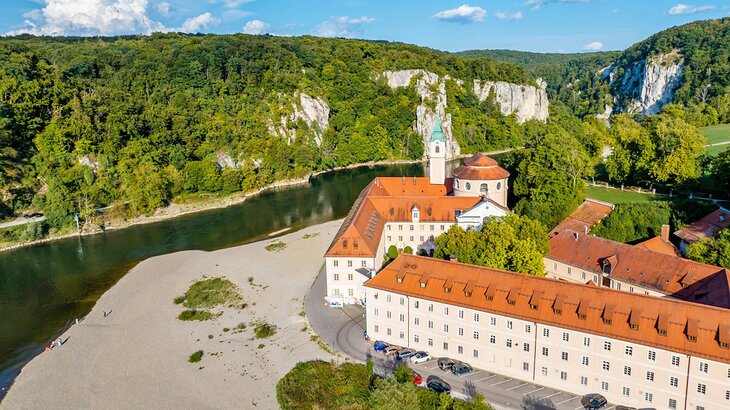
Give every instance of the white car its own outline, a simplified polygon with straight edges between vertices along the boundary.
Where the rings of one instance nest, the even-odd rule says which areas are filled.
[[[420,351],[410,357],[410,361],[414,364],[422,363],[427,361],[431,359],[431,357],[428,353],[423,351]]]

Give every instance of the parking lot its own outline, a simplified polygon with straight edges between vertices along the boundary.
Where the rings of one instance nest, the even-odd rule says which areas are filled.
[[[411,368],[422,376],[424,380],[430,375],[437,375],[451,385],[453,392],[464,394],[465,382],[470,381],[475,387],[481,393],[498,409],[512,409],[516,408],[532,410],[545,410],[549,409],[564,410],[579,410],[584,408],[580,402],[580,396],[553,389],[489,372],[477,369],[470,373],[462,376],[455,376],[449,371],[443,371],[439,369],[436,359],[432,359],[426,362],[415,365],[408,363]],[[614,409],[615,406],[608,405],[607,409]]]

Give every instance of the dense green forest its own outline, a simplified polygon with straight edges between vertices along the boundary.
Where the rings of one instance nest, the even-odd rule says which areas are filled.
[[[393,90],[376,77],[385,70],[419,68],[465,80],[482,79],[527,83],[535,81],[516,65],[466,58],[406,44],[306,37],[293,38],[268,36],[155,34],[112,38],[37,38],[30,36],[0,39],[0,214],[8,215],[26,209],[45,212],[50,228],[68,226],[75,211],[84,219],[92,217],[96,208],[125,202],[130,215],[148,212],[183,194],[225,193],[252,189],[277,180],[302,176],[312,171],[377,160],[422,158],[423,144],[414,131],[415,111],[420,99],[412,87]],[[481,103],[472,95],[451,93],[448,109],[460,111],[454,119],[454,130],[470,128],[469,138],[455,131],[464,151],[504,147],[519,142],[522,133],[514,118],[504,118],[489,100]],[[330,108],[328,129],[312,130],[300,119],[295,125],[296,139],[277,135],[270,128],[292,113],[296,92],[322,98]],[[219,166],[221,152],[231,158],[236,167]]]

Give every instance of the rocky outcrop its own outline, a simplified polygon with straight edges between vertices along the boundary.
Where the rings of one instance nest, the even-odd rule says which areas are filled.
[[[483,101],[493,92],[501,113],[506,116],[515,113],[519,124],[531,119],[536,119],[539,121],[545,121],[548,116],[548,103],[547,94],[545,90],[545,84],[542,80],[538,80],[539,88],[528,85],[520,85],[501,81],[493,82],[489,81],[483,82],[474,79],[473,90],[480,101]]]
[[[421,99],[421,103],[416,109],[416,118],[415,130],[422,136],[426,147],[434,126],[436,115],[440,116],[442,129],[447,139],[447,144],[450,149],[446,157],[452,158],[460,155],[460,146],[453,136],[451,126],[451,114],[446,114],[447,103],[445,82],[453,80],[458,87],[464,87],[464,81],[460,79],[452,79],[448,75],[440,78],[437,74],[420,69],[397,71],[386,71],[382,75],[388,86],[392,88],[407,87],[413,85]],[[513,84],[505,82],[481,82],[476,79],[472,90],[481,101],[487,98],[491,90],[495,91],[496,101],[503,115],[516,113],[519,123],[534,118],[544,122],[548,115],[548,103],[544,83],[540,82],[540,87]]]
[[[416,120],[415,129],[423,138],[424,146],[428,147],[428,141],[434,127],[437,114],[441,120],[441,126],[447,141],[447,158],[453,158],[460,155],[460,146],[453,136],[451,128],[451,115],[445,112],[447,105],[445,82],[450,79],[447,75],[440,79],[438,75],[421,69],[411,69],[413,70],[389,71],[384,72],[383,76],[391,88],[408,87],[415,77],[415,87],[417,94],[421,97],[421,102],[416,109]],[[426,148],[424,155],[428,152]]]
[[[684,68],[683,60],[678,50],[665,54],[661,54],[649,59],[632,63],[624,68],[624,75],[620,78],[620,83],[616,83],[617,79],[612,76],[613,68],[608,76],[614,81],[612,86],[620,111],[635,114],[649,115],[658,113],[662,107],[672,101],[676,89],[680,85]]]
[[[292,111],[290,115],[281,117],[276,124],[273,120],[268,126],[270,134],[285,137],[289,143],[295,140],[297,136],[297,131],[294,125],[300,119],[307,125],[313,135],[316,145],[320,146],[322,142],[322,135],[329,125],[329,119],[330,109],[326,101],[319,97],[313,97],[303,93],[297,93],[294,95],[296,102],[292,104]]]
[[[94,173],[97,173],[99,168],[99,162],[93,159],[90,156],[86,155],[82,156],[77,159],[78,163],[83,166],[86,166],[92,169]]]

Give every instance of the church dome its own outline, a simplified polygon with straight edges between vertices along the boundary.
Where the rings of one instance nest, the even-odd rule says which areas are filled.
[[[476,180],[481,181],[506,179],[510,175],[508,171],[500,167],[495,160],[481,153],[478,153],[464,160],[464,164],[453,171],[453,177],[464,180]]]

